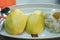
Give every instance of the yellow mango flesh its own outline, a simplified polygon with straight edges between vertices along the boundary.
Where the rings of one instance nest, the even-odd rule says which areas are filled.
[[[5,23],[5,28],[8,33],[16,35],[15,34],[23,33],[22,32],[24,31],[26,24],[27,18],[24,13],[20,10],[18,9],[14,9],[14,11],[13,9],[7,17]]]
[[[36,10],[38,11],[34,11],[28,18],[26,30],[27,33],[32,34],[39,34],[43,32],[44,28],[44,16],[42,11]]]

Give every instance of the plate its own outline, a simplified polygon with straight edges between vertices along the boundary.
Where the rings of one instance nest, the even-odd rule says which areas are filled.
[[[23,5],[18,5],[10,7],[10,9],[14,9],[17,8],[22,10],[26,15],[30,15],[33,11],[37,10],[41,10],[45,12],[43,13],[47,13],[54,9],[60,9],[60,5],[52,4],[21,4]],[[31,35],[27,33],[26,32],[26,31],[21,34],[17,35],[11,35],[6,32],[4,28],[0,33],[0,35],[1,35],[14,38],[18,38],[21,39],[19,38],[26,39],[42,39],[53,38],[60,37],[60,36],[59,32],[58,34],[54,33],[51,33],[46,27],[45,29],[42,33],[37,36],[39,37],[31,37]]]

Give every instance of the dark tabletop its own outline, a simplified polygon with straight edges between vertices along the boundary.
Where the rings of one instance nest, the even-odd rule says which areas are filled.
[[[56,38],[48,39],[19,39],[13,38],[5,37],[0,35],[0,40],[60,40],[60,38]]]
[[[60,5],[60,0],[40,0],[40,2],[39,3],[52,3],[52,4],[59,4]],[[5,37],[0,35],[0,40],[28,40],[28,39],[15,39],[15,38],[9,38],[9,37]],[[60,40],[60,38],[53,38],[53,39],[43,39],[43,40]],[[34,2],[34,1],[30,1],[30,0],[27,2],[27,3],[38,3],[36,1]],[[17,4],[20,4],[18,3],[19,0],[17,1]],[[40,38],[39,40],[41,40]],[[20,2],[23,3],[23,2]],[[38,0],[37,0],[38,1]],[[30,1],[30,2],[29,1]],[[26,2],[25,2],[26,3]],[[30,39],[31,40],[31,39]],[[36,39],[35,39],[36,40]]]

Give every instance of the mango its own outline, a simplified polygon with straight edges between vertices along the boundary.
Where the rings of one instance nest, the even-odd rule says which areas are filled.
[[[27,26],[26,24],[27,28],[26,26],[26,32],[30,34],[39,34],[43,32],[44,28],[44,18],[43,11],[37,10],[35,11],[30,15],[29,16],[27,20]]]
[[[27,19],[26,15],[20,10],[18,9],[15,9],[11,10],[11,11],[7,17],[4,24],[5,24],[5,30],[10,34],[14,35],[22,33],[25,29]]]

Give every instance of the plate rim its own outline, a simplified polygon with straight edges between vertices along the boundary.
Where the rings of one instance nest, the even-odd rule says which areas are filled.
[[[20,38],[7,35],[0,34],[2,36],[13,38],[22,39],[49,39],[56,38],[60,38],[60,36],[50,36],[46,38],[40,38],[36,37],[28,38]]]
[[[32,7],[30,6],[35,7],[35,6],[38,7],[35,5],[38,5],[39,7],[39,5],[48,7],[52,6],[53,7],[54,6],[56,8],[60,8],[60,5],[58,4],[48,4],[44,3],[46,4],[42,3],[42,4],[19,4],[11,6],[8,7],[11,8],[16,6],[20,6],[20,8],[23,8],[28,6]]]

